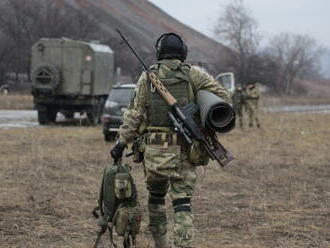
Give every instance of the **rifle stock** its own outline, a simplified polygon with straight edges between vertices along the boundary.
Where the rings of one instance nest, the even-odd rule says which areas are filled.
[[[146,72],[151,82],[158,92],[162,97],[170,106],[175,106],[173,105],[177,104],[177,101],[173,96],[166,88],[155,73],[148,70]]]

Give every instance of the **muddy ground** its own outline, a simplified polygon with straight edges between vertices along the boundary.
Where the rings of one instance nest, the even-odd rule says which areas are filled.
[[[326,248],[330,247],[330,127],[330,115],[293,115],[271,114],[262,116],[262,129],[235,130],[222,138],[223,144],[235,154],[236,160],[223,169],[214,164],[198,169],[199,181],[193,201],[196,229],[196,248],[207,248],[305,248],[309,247]],[[103,142],[101,127],[54,126],[45,128],[31,128],[7,130],[0,130],[0,247],[40,248],[77,247],[92,247],[97,229],[97,222],[92,216],[91,211],[95,207],[101,175],[104,167],[109,161],[108,151],[111,145]],[[150,236],[147,227],[146,194],[142,165],[134,165],[133,171],[138,187],[141,204],[144,214],[141,234],[138,238],[138,247],[151,247]],[[108,237],[104,236],[100,247],[108,247]],[[167,203],[169,217],[173,211],[168,198]],[[172,227],[169,223],[170,237]]]

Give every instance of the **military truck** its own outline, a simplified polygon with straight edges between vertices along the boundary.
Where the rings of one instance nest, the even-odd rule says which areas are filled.
[[[56,121],[57,113],[60,112],[67,118],[73,118],[75,113],[86,114],[90,123],[94,125],[98,123],[102,112],[103,106],[113,83],[113,67],[114,55],[112,50],[107,46],[91,42],[91,43],[73,40],[65,38],[57,39],[49,39],[43,38],[36,43],[32,48],[31,68],[32,90],[35,108],[38,112],[38,120],[41,126]]]

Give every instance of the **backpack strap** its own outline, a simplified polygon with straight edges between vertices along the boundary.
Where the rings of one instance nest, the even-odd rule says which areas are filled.
[[[113,239],[113,230],[112,226],[109,226],[108,224],[109,238],[111,243],[114,248],[117,248],[117,246]]]
[[[131,234],[130,236],[131,231],[130,226],[129,224],[128,227],[124,235],[124,239],[123,242],[124,248],[130,248],[131,246],[130,238]]]

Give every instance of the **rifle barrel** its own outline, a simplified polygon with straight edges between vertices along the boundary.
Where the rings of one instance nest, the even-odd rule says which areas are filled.
[[[134,54],[135,55],[142,65],[144,70],[147,72],[149,71],[146,65],[142,59],[137,53],[134,49],[130,44],[126,38],[121,32],[119,29],[115,29],[116,31],[120,36],[125,43],[130,49]]]

